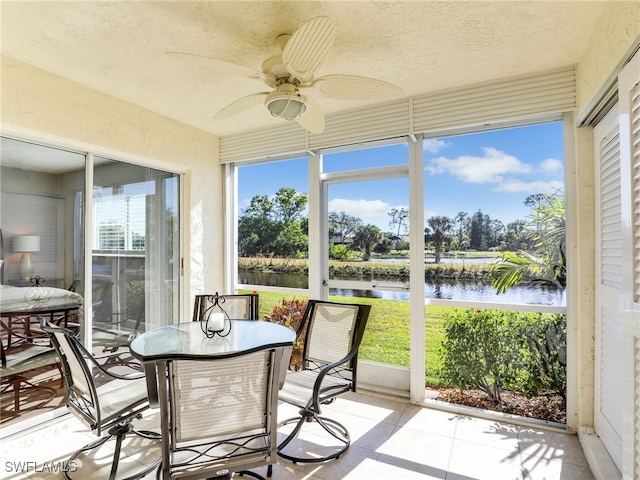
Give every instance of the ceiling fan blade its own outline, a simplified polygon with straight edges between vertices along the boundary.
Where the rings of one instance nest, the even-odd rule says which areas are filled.
[[[350,100],[363,100],[391,98],[403,92],[399,87],[393,84],[382,80],[366,77],[337,74],[319,77],[312,85],[316,91],[327,97]]]
[[[326,59],[332,49],[335,35],[333,24],[329,18],[324,16],[320,16],[311,19],[305,23],[291,36],[283,50],[282,57],[283,62],[288,71],[302,82],[310,81],[313,77],[314,73]]]
[[[214,120],[223,120],[244,112],[264,103],[264,99],[268,94],[268,92],[260,92],[239,99],[224,107],[214,115]]]
[[[318,102],[310,96],[303,96],[305,101],[306,109],[304,113],[296,118],[297,123],[307,130],[313,133],[323,133],[325,126],[325,121],[323,112]]]
[[[205,68],[227,74],[233,74],[250,78],[263,79],[265,74],[253,68],[243,65],[215,58],[190,53],[169,51],[164,53],[173,58],[199,65]]]

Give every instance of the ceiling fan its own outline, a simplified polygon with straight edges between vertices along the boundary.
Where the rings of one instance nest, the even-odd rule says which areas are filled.
[[[328,17],[318,16],[307,21],[292,34],[281,34],[276,39],[277,45],[282,49],[282,53],[271,57],[264,61],[260,71],[253,71],[249,76],[262,80],[271,90],[259,92],[241,98],[226,106],[216,113],[214,118],[218,120],[229,118],[261,104],[265,106],[272,116],[295,121],[312,133],[322,133],[325,126],[324,115],[319,103],[314,97],[300,93],[311,89],[324,96],[340,99],[355,100],[380,99],[393,97],[401,92],[398,86],[385,81],[367,77],[339,74],[334,74],[315,78],[315,73],[329,55],[333,46],[335,34],[333,23]],[[201,60],[213,60],[219,63],[226,63],[198,55],[178,52],[167,52],[168,55]]]

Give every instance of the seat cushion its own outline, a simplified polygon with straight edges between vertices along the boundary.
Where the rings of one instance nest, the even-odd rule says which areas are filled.
[[[303,408],[307,405],[313,394],[313,390],[318,373],[315,371],[304,370],[302,371],[288,371],[285,383],[279,394],[279,399],[283,401],[297,406]],[[322,390],[329,387],[333,391],[346,391],[350,389],[351,385],[350,381],[326,375],[322,383]]]
[[[57,355],[53,348],[43,346],[27,344],[22,344],[7,350],[6,359],[8,364],[4,367],[0,367],[0,373],[3,378],[42,367],[56,364],[59,360]]]
[[[147,401],[147,388],[145,378],[139,378],[134,380],[129,380],[119,379],[113,380],[97,388],[97,394],[99,399],[103,417],[107,417],[123,410],[127,410],[143,401]]]

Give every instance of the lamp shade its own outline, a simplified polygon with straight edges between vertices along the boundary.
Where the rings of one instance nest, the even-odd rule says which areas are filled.
[[[303,114],[306,109],[305,98],[301,96],[294,85],[285,83],[278,86],[277,90],[269,93],[265,99],[265,105],[272,116],[284,118],[286,120],[291,120]]]
[[[13,252],[36,252],[40,251],[40,236],[26,235],[28,236],[15,236],[13,239]]]

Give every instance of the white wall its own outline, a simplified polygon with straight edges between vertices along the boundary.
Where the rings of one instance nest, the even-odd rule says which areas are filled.
[[[221,170],[219,164],[219,139],[213,135],[96,91],[4,56],[0,57],[2,103],[0,113],[2,134],[63,147],[89,151],[121,160],[126,160],[157,168],[185,174],[183,215],[186,249],[184,286],[186,292],[219,289],[222,284],[222,209]],[[183,303],[183,313],[188,319],[192,296],[188,294]]]
[[[584,53],[577,66],[577,93],[578,111],[580,115],[587,106],[596,96],[616,67],[633,43],[640,35],[640,6],[637,1],[614,1],[609,3],[590,39],[585,39],[587,43]]]

